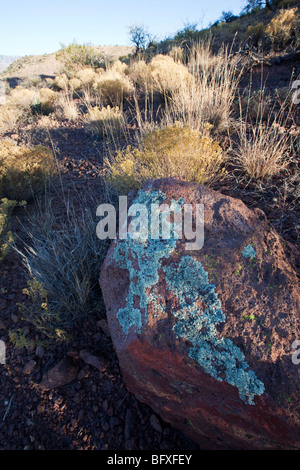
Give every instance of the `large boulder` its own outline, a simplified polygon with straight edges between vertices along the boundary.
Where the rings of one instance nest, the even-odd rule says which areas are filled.
[[[300,296],[297,275],[287,260],[279,236],[269,225],[263,212],[259,210],[251,210],[241,201],[227,196],[203,186],[172,179],[149,181],[133,198],[131,202],[145,205],[150,212],[151,204],[166,204],[170,207],[192,205],[196,218],[196,207],[204,207],[204,245],[193,250],[185,238],[178,239],[178,226],[175,227],[175,215],[171,220],[171,239],[118,237],[112,243],[101,270],[100,279],[111,335],[127,387],[141,401],[146,403],[167,422],[183,432],[203,449],[299,449],[300,445],[299,365],[292,346],[300,338],[299,325]]]

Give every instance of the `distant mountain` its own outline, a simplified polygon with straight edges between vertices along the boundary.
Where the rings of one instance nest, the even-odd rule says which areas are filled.
[[[0,73],[6,69],[12,62],[20,57],[21,56],[12,56],[0,55]]]

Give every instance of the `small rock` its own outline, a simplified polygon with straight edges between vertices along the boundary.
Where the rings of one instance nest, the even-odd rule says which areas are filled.
[[[49,390],[63,386],[71,382],[77,378],[78,370],[79,369],[78,365],[72,362],[69,358],[65,357],[58,363],[52,368],[44,374],[42,380],[40,384],[41,388],[45,390]]]
[[[5,323],[1,320],[0,321],[0,330],[5,330],[6,328],[6,327]]]
[[[36,366],[36,361],[32,359],[27,362],[23,368],[23,374],[28,375],[29,375],[35,370]]]
[[[97,356],[92,355],[88,352],[85,350],[81,350],[79,354],[81,359],[88,364],[92,366],[101,371],[106,369],[108,366],[108,362],[103,358],[101,358]]]
[[[44,355],[44,348],[40,345],[39,344],[36,348],[35,353],[36,356],[40,358],[42,358]]]

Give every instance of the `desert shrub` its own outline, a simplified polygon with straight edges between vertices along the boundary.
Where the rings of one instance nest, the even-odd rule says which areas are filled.
[[[15,89],[13,89],[7,97],[6,102],[0,108],[0,128],[5,131],[13,128],[25,120],[32,114],[48,114],[54,111],[57,98],[57,94],[52,90],[48,88],[32,89],[28,89],[18,85]]]
[[[38,90],[25,88],[22,86],[18,86],[12,90],[7,98],[7,102],[6,104],[10,107],[15,107],[26,111],[30,110],[32,105],[39,100],[39,94]]]
[[[246,32],[245,32],[243,37],[246,41],[249,37],[250,38],[253,44],[257,46],[258,42],[264,38],[266,33],[266,27],[263,22],[260,22],[254,25],[249,25]]]
[[[115,72],[121,74],[126,74],[128,70],[128,65],[123,62],[119,61],[121,60],[117,60],[113,62],[107,67],[107,70],[112,70],[110,71]]]
[[[120,191],[128,192],[131,188],[140,188],[147,179],[154,179],[166,177],[178,177],[184,180],[193,181],[200,183],[209,183],[221,177],[224,171],[222,166],[224,162],[222,150],[218,143],[213,141],[209,136],[187,127],[168,127],[164,129],[155,130],[144,137],[141,142],[140,148],[133,148],[129,146],[123,151],[119,151],[112,161],[106,160],[105,164],[108,175],[108,181]]]
[[[8,141],[2,140],[0,143],[0,197],[5,197],[10,199],[19,201],[28,200],[32,197],[35,192],[42,188],[47,178],[55,173],[55,163],[52,152],[47,148],[40,145],[33,148],[27,148],[22,146],[18,146]]]
[[[183,87],[193,82],[193,76],[189,72],[187,68],[182,64],[175,62],[173,58],[169,56],[165,56],[159,54],[152,59],[149,65],[153,88],[165,97],[169,97],[171,93],[175,93]]]
[[[28,286],[24,292],[28,295],[29,302],[20,306],[23,318],[34,326],[37,331],[56,341],[65,341],[70,339],[76,326],[81,325],[86,315],[99,310],[99,285],[98,280],[100,267],[104,259],[108,246],[106,241],[99,240],[96,235],[96,226],[97,222],[94,209],[90,211],[91,202],[81,201],[78,195],[76,201],[58,195],[60,207],[60,215],[53,209],[57,204],[57,200],[52,200],[47,192],[44,202],[39,204],[36,211],[29,217],[26,227],[30,244],[25,244],[23,249],[18,250],[30,275]]]
[[[8,252],[10,247],[10,245],[13,241],[13,235],[10,229],[10,225],[9,221],[11,212],[18,203],[16,201],[10,200],[6,198],[2,198],[0,201],[0,263],[4,259]]]
[[[113,70],[107,70],[106,72],[99,75],[96,79],[93,86],[94,91],[99,94],[101,99],[107,104],[109,104],[113,106],[117,106],[123,103],[125,99],[129,97],[133,93],[134,89],[133,85],[128,77],[120,73]]]
[[[64,90],[65,92],[68,88],[69,84],[69,80],[66,74],[64,72],[63,74],[57,75],[54,79],[51,85],[52,88],[57,91]]]
[[[64,71],[70,77],[80,69],[88,67],[96,68],[100,66],[103,61],[103,57],[93,46],[86,44],[81,45],[74,42],[67,46],[63,44],[61,50],[57,52],[56,56],[57,60],[59,60],[63,63]]]
[[[74,77],[70,79],[68,85],[70,89],[72,92],[76,92],[78,90],[82,87],[82,83],[80,79],[75,77]]]
[[[61,93],[58,100],[56,110],[56,116],[59,118],[65,119],[69,121],[74,121],[78,118],[79,114],[79,111],[77,102],[73,100],[72,93],[71,94],[67,92],[61,92]]]
[[[151,73],[150,69],[144,60],[140,60],[135,62],[134,62],[130,65],[129,70],[129,76],[133,83],[139,86],[146,91],[150,89],[151,79]]]
[[[281,11],[271,20],[266,29],[266,32],[270,39],[274,48],[278,48],[278,49],[286,47],[289,44],[294,42],[298,43],[300,30],[299,23],[300,19],[297,7],[290,9]]]
[[[77,72],[76,77],[77,78],[79,79],[81,83],[81,87],[91,87],[95,81],[97,77],[97,73],[91,68],[85,68]]]
[[[118,135],[120,135],[126,124],[125,118],[123,112],[117,107],[110,107],[109,105],[100,109],[98,107],[90,108],[85,116],[85,121],[88,131],[95,135],[99,135],[103,137],[109,137],[107,136],[115,137]]]

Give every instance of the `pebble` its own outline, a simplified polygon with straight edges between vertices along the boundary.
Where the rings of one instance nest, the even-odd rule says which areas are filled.
[[[37,364],[35,360],[31,359],[33,360],[29,360],[24,366],[22,372],[26,375],[30,375],[35,369]]]

